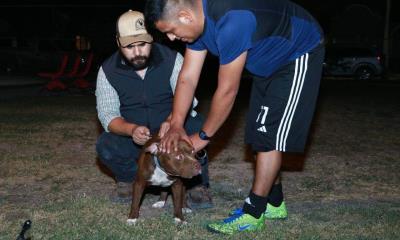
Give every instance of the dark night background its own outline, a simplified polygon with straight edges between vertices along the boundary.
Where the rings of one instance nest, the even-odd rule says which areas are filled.
[[[38,39],[63,39],[74,47],[74,40],[77,35],[83,36],[90,40],[91,49],[96,55],[98,63],[116,49],[115,40],[115,23],[118,16],[128,9],[143,11],[145,0],[133,1],[119,0],[106,2],[60,1],[56,4],[52,1],[1,1],[0,6],[0,40],[10,38],[23,39],[28,42]],[[382,52],[385,21],[386,1],[380,0],[331,0],[327,1],[315,0],[294,0],[310,11],[319,21],[325,32],[327,44],[338,44],[352,46],[361,46],[373,47]],[[400,6],[399,1],[392,1],[390,24],[390,69],[397,70],[399,61],[400,49],[400,17],[397,10]],[[153,32],[159,40],[181,51],[182,44],[166,42],[164,36]]]
[[[157,209],[150,211],[153,198],[149,198],[143,218],[149,217],[134,229],[124,223],[129,209],[107,201],[114,185],[114,180],[107,177],[111,174],[102,164],[95,151],[95,144],[103,129],[97,118],[95,90],[97,73],[102,62],[116,50],[115,31],[117,18],[129,9],[142,11],[146,0],[81,1],[48,0],[36,1],[0,0],[0,239],[15,239],[25,218],[33,221],[31,239],[163,239],[178,239],[190,236],[194,239],[215,239],[217,235],[208,235],[202,229],[209,220],[227,214],[229,209],[243,200],[251,183],[254,154],[243,142],[252,78],[244,72],[235,104],[228,119],[213,138],[209,148],[211,193],[216,204],[214,210],[200,211],[188,218],[189,225],[182,227],[167,223],[172,210],[171,204],[162,213]],[[377,50],[367,58],[385,67],[379,75],[372,73],[368,79],[359,78],[348,62],[353,62],[365,69],[365,56],[346,55],[346,60],[326,57],[314,119],[310,131],[309,141],[304,154],[285,154],[283,162],[285,196],[288,200],[289,220],[282,222],[268,223],[265,231],[258,239],[346,239],[400,239],[400,147],[400,0],[293,0],[308,10],[319,22],[324,30],[327,52],[339,46],[346,50],[345,54],[359,48]],[[207,56],[195,95],[200,103],[196,110],[206,115],[217,84],[218,58]],[[171,42],[163,35],[152,29],[154,39],[182,52],[185,45],[177,41]],[[328,65],[340,70],[351,71],[352,76],[327,75],[325,70]],[[384,38],[387,2],[391,2],[388,37]],[[89,44],[77,44],[77,36],[88,40]],[[61,67],[61,56],[68,61],[68,67]],[[384,43],[389,47],[388,55],[384,55]],[[74,66],[79,68],[71,78]],[[41,73],[51,74],[45,78]]]

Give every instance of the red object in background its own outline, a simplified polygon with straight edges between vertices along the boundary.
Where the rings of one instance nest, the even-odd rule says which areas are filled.
[[[63,83],[58,79],[55,79],[50,81],[46,84],[45,88],[50,91],[57,90],[65,90],[67,88],[65,84]]]
[[[73,82],[73,83],[75,87],[83,89],[90,87],[90,83],[84,78],[89,73],[93,60],[93,54],[94,53],[90,52],[87,57],[85,65],[83,70],[79,72],[76,73],[73,77],[77,79]]]
[[[71,72],[66,73],[61,76],[65,77],[63,76],[68,77],[74,77],[77,73],[79,69],[80,63],[81,65],[82,56],[79,54],[77,54],[74,61],[72,68],[70,71]]]
[[[42,72],[38,73],[38,76],[46,78],[49,78],[50,80],[46,86],[47,89],[50,90],[62,90],[66,89],[66,85],[65,84],[61,82],[59,78],[63,75],[67,65],[69,57],[68,54],[64,53],[62,57],[61,62],[57,71],[55,72]]]
[[[46,84],[45,88],[50,91],[59,90],[63,90],[67,89],[66,84],[59,80],[63,78],[75,79],[72,84],[77,88],[85,89],[90,87],[90,83],[85,78],[89,72],[92,65],[94,55],[91,51],[86,57],[86,58],[82,58],[81,54],[76,55],[74,62],[70,71],[66,73],[65,70],[68,64],[69,56],[67,53],[63,54],[61,62],[59,67],[56,72],[42,72],[38,73],[38,76],[48,78],[51,80]],[[83,66],[82,71],[79,71],[82,64]],[[86,60],[83,62],[84,59]]]

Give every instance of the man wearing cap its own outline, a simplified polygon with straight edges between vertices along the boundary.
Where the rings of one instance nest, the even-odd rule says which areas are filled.
[[[142,147],[151,136],[159,133],[160,129],[168,128],[164,122],[170,115],[172,108],[174,92],[178,75],[182,65],[183,59],[182,55],[161,44],[153,43],[153,38],[146,30],[142,13],[130,10],[120,16],[117,22],[117,30],[116,39],[119,50],[104,61],[99,70],[97,78],[96,94],[98,117],[105,131],[100,136],[97,141],[96,149],[101,161],[110,169],[117,183],[116,191],[111,195],[111,200],[115,202],[129,202],[132,194],[132,185],[137,169],[136,161],[139,156]],[[211,199],[208,192],[208,160],[206,151],[196,153],[202,167],[202,175],[192,180],[199,184],[189,192],[189,200],[192,208],[211,207]],[[202,125],[203,118],[193,109],[187,117],[185,128],[190,133],[198,132]],[[193,100],[193,107],[197,106],[197,99]]]

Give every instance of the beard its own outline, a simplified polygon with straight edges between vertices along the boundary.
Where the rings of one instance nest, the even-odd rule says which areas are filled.
[[[134,68],[135,71],[141,70],[146,68],[148,66],[148,62],[149,56],[137,56],[132,58],[128,58],[121,53],[121,54],[125,60],[125,63],[129,65]]]
[[[147,67],[148,63],[148,57],[146,56],[139,56],[132,58],[128,59],[129,64],[136,70],[141,70]]]

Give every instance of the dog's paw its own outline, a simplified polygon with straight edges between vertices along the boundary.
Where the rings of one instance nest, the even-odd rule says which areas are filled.
[[[186,225],[187,223],[187,222],[179,218],[175,217],[174,219],[174,223],[177,225]]]
[[[159,201],[155,202],[152,206],[154,208],[163,208],[165,206],[166,202],[164,201]]]
[[[191,213],[192,213],[192,209],[185,207],[183,208],[182,209],[182,213],[186,214]]]
[[[136,223],[138,219],[136,218],[132,219],[127,219],[127,224],[131,226],[136,224]]]

